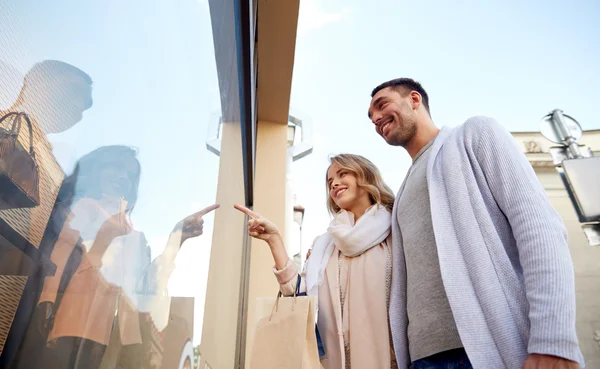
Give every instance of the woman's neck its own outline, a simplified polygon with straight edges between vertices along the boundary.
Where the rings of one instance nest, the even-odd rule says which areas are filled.
[[[354,222],[358,221],[373,204],[371,202],[369,198],[367,198],[364,200],[360,199],[355,202],[351,208],[347,209],[346,210],[353,213],[354,215]]]

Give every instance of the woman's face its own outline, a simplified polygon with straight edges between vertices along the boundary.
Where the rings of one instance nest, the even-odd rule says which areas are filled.
[[[355,175],[343,168],[338,164],[334,162],[329,168],[327,174],[329,190],[329,195],[339,208],[350,211],[359,203],[370,202],[368,193],[359,187]]]
[[[103,194],[106,195],[118,197],[125,197],[130,193],[135,182],[135,179],[138,174],[138,165],[136,159],[130,158],[125,160],[122,162],[115,162],[109,163],[102,168],[100,174],[100,188]]]

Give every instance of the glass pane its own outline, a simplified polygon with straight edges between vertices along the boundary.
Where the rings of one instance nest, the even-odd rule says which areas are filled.
[[[192,368],[200,341],[213,226],[219,157],[207,149],[207,142],[218,142],[221,105],[209,8],[206,0],[101,1],[97,2],[66,0],[51,1],[0,1],[0,144],[0,368]]]

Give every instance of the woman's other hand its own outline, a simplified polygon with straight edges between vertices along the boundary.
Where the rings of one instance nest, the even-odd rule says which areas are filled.
[[[178,223],[174,230],[181,229],[182,232],[180,245],[184,243],[188,239],[197,237],[203,234],[203,225],[204,223],[203,216],[215,210],[221,206],[218,204],[214,204],[188,216]]]
[[[115,238],[129,234],[132,230],[132,227],[129,223],[127,217],[124,212],[120,212],[120,213],[110,216],[102,225],[98,231],[97,238],[102,238],[106,240],[112,240]]]

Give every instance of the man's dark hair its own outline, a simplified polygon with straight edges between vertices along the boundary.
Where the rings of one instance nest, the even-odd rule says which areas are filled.
[[[371,93],[371,97],[373,97],[380,91],[388,87],[400,92],[402,88],[407,89],[411,91],[417,91],[422,97],[423,104],[430,115],[429,98],[427,93],[420,83],[410,78],[398,78],[383,83],[376,87]]]

